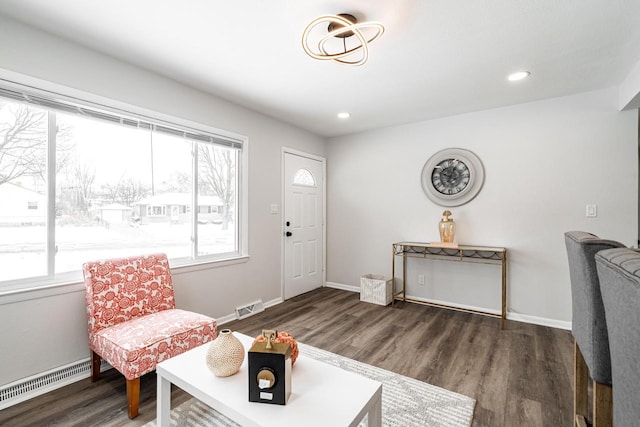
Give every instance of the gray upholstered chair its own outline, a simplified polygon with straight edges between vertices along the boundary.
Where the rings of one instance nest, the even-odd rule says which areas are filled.
[[[594,427],[611,425],[612,411],[611,364],[607,329],[595,260],[596,253],[605,249],[624,247],[620,242],[601,239],[590,233],[579,231],[570,231],[565,233],[565,240],[568,257],[572,298],[572,333],[575,339],[574,350],[574,423],[580,426],[588,415],[588,389],[589,375],[593,380],[593,405],[592,423]]]
[[[640,425],[640,253],[632,249],[624,248],[601,251],[596,255],[597,269],[599,277],[607,324],[611,357],[613,389],[613,420],[615,427],[635,427]]]

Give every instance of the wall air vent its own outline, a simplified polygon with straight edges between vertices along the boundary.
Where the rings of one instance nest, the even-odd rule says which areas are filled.
[[[257,313],[264,311],[265,308],[262,300],[259,300],[244,306],[239,307],[235,309],[237,319],[242,319],[250,316]]]

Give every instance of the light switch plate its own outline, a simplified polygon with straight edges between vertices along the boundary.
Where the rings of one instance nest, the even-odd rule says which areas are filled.
[[[270,207],[270,213],[273,214],[277,214],[279,212],[279,208],[278,204],[271,204]]]
[[[597,217],[597,205],[593,204],[587,204],[586,207],[586,217]]]

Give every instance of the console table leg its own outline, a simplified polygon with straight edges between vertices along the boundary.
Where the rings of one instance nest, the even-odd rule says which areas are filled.
[[[402,257],[403,261],[403,272],[402,277],[403,283],[402,281],[403,289],[403,301],[406,301],[406,260],[407,258],[403,251]]]
[[[501,323],[501,329],[503,331],[506,317],[506,304],[507,306],[506,300],[507,288],[506,286],[507,274],[506,255],[507,257],[506,250],[502,257],[502,300]]]
[[[391,304],[393,308],[396,296],[396,290],[395,269],[395,245],[392,245],[392,304]]]

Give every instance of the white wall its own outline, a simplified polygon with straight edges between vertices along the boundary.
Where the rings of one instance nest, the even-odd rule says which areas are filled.
[[[188,272],[178,272],[174,276],[177,303],[179,307],[218,317],[232,314],[235,307],[260,299],[267,302],[281,297],[280,254],[281,216],[270,214],[270,203],[281,204],[281,147],[286,146],[318,155],[324,155],[324,139],[291,126],[217,98],[209,96],[173,81],[64,41],[0,16],[0,73],[5,76],[19,73],[19,78],[27,83],[40,79],[66,87],[68,92],[80,91],[248,136],[249,140],[249,260],[245,263]],[[0,356],[0,385],[89,357],[82,286],[76,285],[62,289],[66,293],[16,302],[14,298],[0,297]]]
[[[617,112],[618,98],[616,89],[589,93],[400,126],[330,140],[327,148],[328,166],[327,200],[328,214],[327,281],[349,286],[359,286],[359,276],[365,273],[391,274],[391,243],[398,241],[438,241],[437,224],[444,209],[429,201],[421,189],[420,176],[424,163],[436,151],[449,147],[467,148],[479,156],[485,167],[485,184],[479,195],[468,204],[450,209],[457,224],[457,241],[464,244],[508,247],[508,310],[513,318],[567,327],[571,319],[570,285],[563,233],[568,230],[584,230],[631,245],[636,245],[638,193],[637,111]],[[408,290],[413,296],[496,310],[500,309],[500,267],[418,260],[409,260]],[[585,204],[598,204],[598,218],[585,218]],[[416,284],[419,272],[426,275],[427,285],[421,287]]]
[[[621,82],[619,90],[619,109],[624,110],[636,109],[640,108],[640,60],[631,68],[631,70],[622,82]]]

